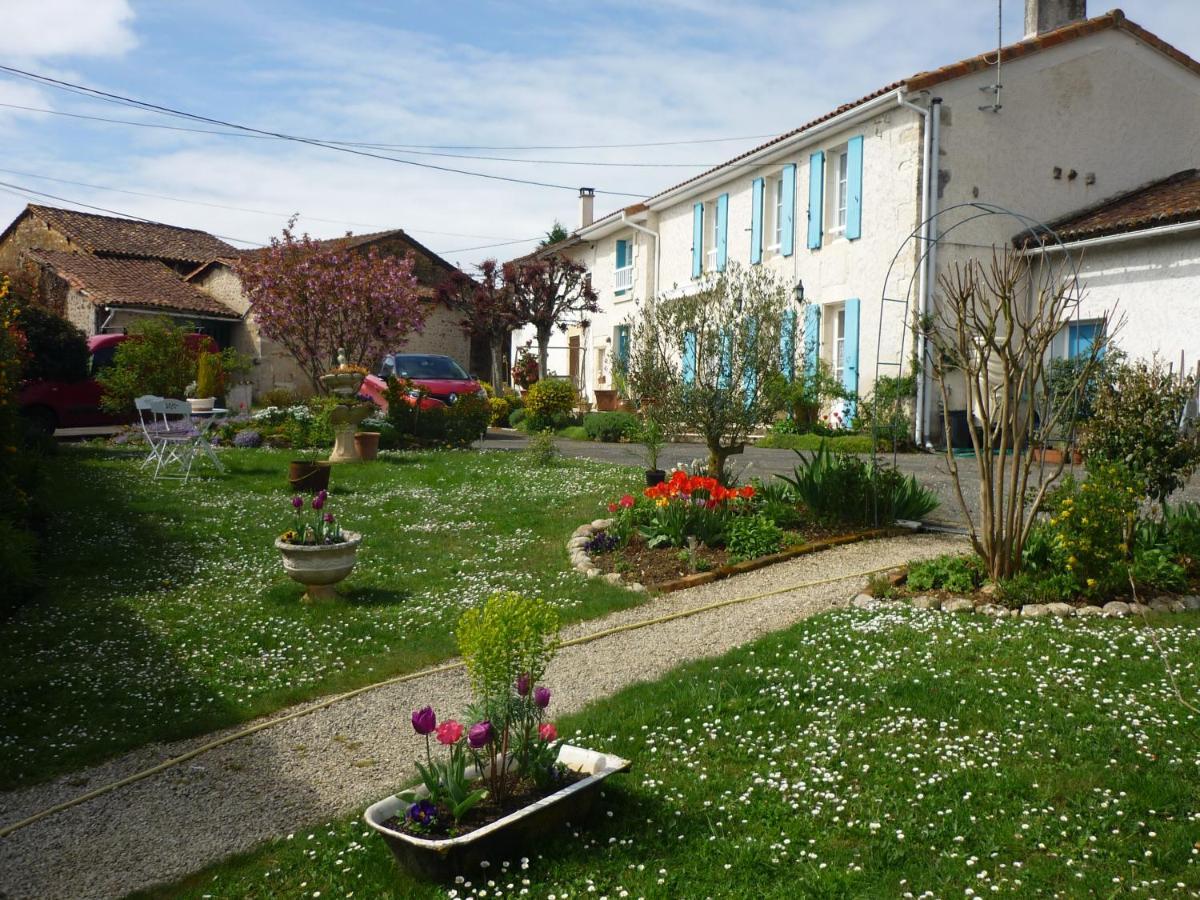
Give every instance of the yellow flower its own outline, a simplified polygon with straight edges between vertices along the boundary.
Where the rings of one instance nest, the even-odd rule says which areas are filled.
[[[1069,557],[1068,561],[1068,565],[1075,565],[1077,562],[1077,558],[1073,555]]]
[[[668,499],[664,497],[661,497],[656,500],[656,506],[660,507],[664,507],[668,505]]]
[[[1087,586],[1090,588],[1095,588],[1097,584],[1096,579],[1092,578],[1088,578],[1086,581]]]

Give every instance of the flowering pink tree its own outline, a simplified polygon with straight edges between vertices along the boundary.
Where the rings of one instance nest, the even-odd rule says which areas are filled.
[[[490,376],[492,384],[498,389],[507,381],[506,366],[501,364],[504,356],[504,347],[512,331],[526,324],[514,295],[511,265],[500,266],[495,259],[487,259],[478,266],[478,278],[473,278],[459,271],[453,273],[439,285],[439,298],[449,306],[465,315],[460,324],[467,333],[487,340],[490,352]]]
[[[410,334],[422,330],[426,314],[410,259],[384,255],[371,248],[364,254],[313,240],[308,234],[294,235],[294,218],[268,248],[247,255],[239,264],[240,277],[263,336],[281,343],[296,359],[318,392],[323,388],[319,377],[335,364],[338,350],[343,348],[350,363],[373,369],[384,355],[399,348]]]

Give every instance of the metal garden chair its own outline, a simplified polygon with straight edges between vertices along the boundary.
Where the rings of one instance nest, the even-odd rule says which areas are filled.
[[[185,399],[158,398],[152,402],[159,427],[155,434],[159,447],[157,464],[154,478],[181,478],[186,484],[203,435],[192,423],[190,406]],[[179,466],[179,474],[163,474],[164,467]]]

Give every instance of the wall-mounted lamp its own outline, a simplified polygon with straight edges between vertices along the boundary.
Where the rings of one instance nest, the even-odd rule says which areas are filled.
[[[794,299],[797,304],[803,304],[805,297],[805,289],[803,283],[799,278],[794,288]]]

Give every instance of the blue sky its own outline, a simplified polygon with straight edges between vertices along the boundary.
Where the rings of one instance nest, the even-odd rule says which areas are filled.
[[[288,213],[300,212],[302,226],[318,237],[401,226],[457,263],[518,255],[531,244],[470,248],[540,236],[555,219],[576,225],[578,185],[599,188],[598,213],[633,201],[619,193],[645,196],[758,143],[756,136],[776,134],[898,78],[989,49],[996,41],[995,0],[803,0],[736,3],[725,0],[558,0],[554,2],[229,2],[206,0],[0,0],[6,64],[192,112],[290,134],[382,144],[545,148],[533,150],[440,150],[432,152],[517,157],[519,163],[382,151],[405,159],[561,184],[557,190],[485,180],[283,142],[106,124],[0,107],[4,144],[0,180],[83,203],[260,243],[279,231]],[[190,123],[77,96],[0,74],[0,103],[185,127]],[[1193,0],[1125,0],[1127,15],[1193,56],[1200,56],[1200,23]],[[556,149],[552,147],[708,139],[743,140],[636,148]],[[1008,43],[1021,37],[1023,3],[1005,0],[1004,37]],[[12,219],[27,200],[0,185],[0,223]]]

